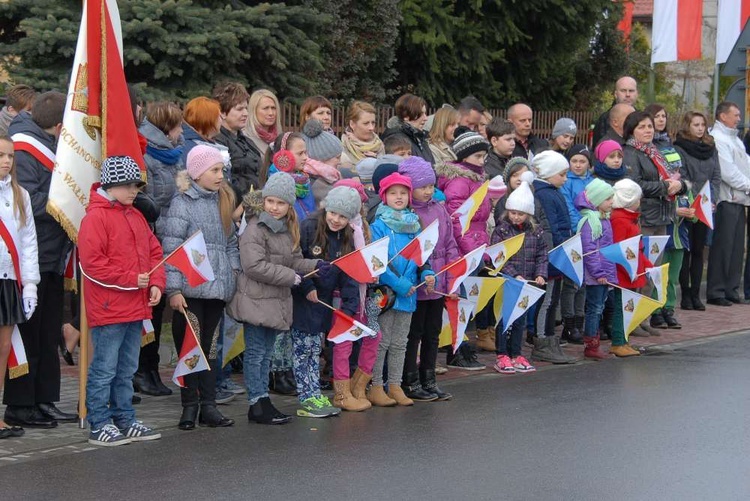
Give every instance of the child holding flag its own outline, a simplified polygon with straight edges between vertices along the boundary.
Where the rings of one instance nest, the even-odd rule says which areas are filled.
[[[294,374],[300,405],[296,415],[303,417],[322,418],[338,415],[341,409],[333,406],[320,390],[320,364],[321,340],[331,329],[332,311],[318,301],[331,305],[336,294],[341,298],[340,309],[349,316],[354,316],[360,305],[359,290],[355,281],[338,268],[332,268],[331,272],[322,277],[315,275],[302,280],[301,284],[293,289],[294,310],[291,334],[294,354],[293,361]],[[314,213],[300,224],[300,247],[304,258],[331,261],[354,251],[354,231],[348,222],[357,216],[361,208],[360,196],[354,188],[343,186],[332,188],[323,200],[322,209]],[[341,380],[334,379],[335,402],[350,411],[362,411],[369,407],[369,402],[365,404],[352,397],[349,378]]]
[[[235,206],[235,193],[224,179],[223,169],[224,165],[221,152],[209,145],[196,145],[187,155],[187,170],[179,173],[176,180],[178,192],[166,211],[157,222],[157,233],[162,239],[165,255],[168,255],[180,247],[194,233],[201,231],[205,240],[206,249],[189,249],[191,266],[198,265],[207,260],[215,276],[214,280],[197,285],[186,278],[185,271],[169,265],[167,269],[167,291],[170,306],[173,310],[172,329],[176,349],[180,354],[186,331],[185,308],[198,318],[201,348],[208,358],[211,369],[184,376],[185,387],[181,389],[182,414],[178,426],[182,430],[193,430],[200,411],[199,425],[213,427],[231,426],[235,421],[223,416],[216,407],[216,372],[221,369],[221,361],[216,359],[214,334],[221,320],[226,302],[233,296],[235,288],[235,277],[240,268],[236,234],[232,216]]]
[[[402,388],[408,398],[421,401],[448,400],[452,398],[451,394],[441,391],[437,385],[435,373],[442,316],[445,301],[444,294],[448,292],[446,276],[436,284],[436,292],[430,292],[420,287],[417,292],[417,305],[412,317],[408,337]],[[461,257],[453,234],[451,218],[443,205],[433,199],[436,178],[433,170],[429,163],[420,157],[414,156],[403,161],[399,166],[399,172],[411,180],[412,188],[412,208],[419,217],[423,229],[435,221],[438,221],[438,240],[431,243],[435,246],[429,258],[431,266],[434,270],[439,270]]]
[[[581,218],[578,224],[578,231],[581,235],[584,265],[584,279],[586,286],[584,341],[584,357],[596,360],[606,359],[608,355],[599,351],[600,341],[599,326],[610,284],[617,284],[616,265],[603,257],[598,250],[614,243],[612,226],[609,220],[613,202],[614,188],[598,178],[587,185],[583,192],[576,198],[576,208],[581,212]]]
[[[534,177],[531,172],[526,172],[521,175],[521,185],[508,196],[505,206],[506,210],[494,231],[491,240],[492,244],[507,240],[520,234],[525,234],[523,248],[505,263],[503,272],[519,280],[532,282],[541,288],[546,284],[548,261],[547,248],[542,227],[534,222],[533,217],[535,210],[533,194],[530,187]],[[496,348],[497,360],[494,366],[495,370],[502,374],[526,373],[537,370],[521,354],[523,333],[526,325],[527,313],[523,313],[510,327],[502,332],[500,323],[496,329]],[[510,337],[510,346],[508,346],[508,337]]]
[[[382,337],[373,371],[372,385],[369,396],[370,403],[377,406],[413,405],[413,401],[404,394],[401,385],[408,335],[412,314],[416,308],[416,286],[423,280],[431,293],[435,283],[434,272],[426,265],[420,268],[412,261],[397,255],[421,230],[419,217],[409,206],[412,187],[410,178],[396,172],[382,179],[379,183],[379,194],[383,203],[377,209],[376,218],[371,227],[372,239],[376,241],[386,236],[390,237],[388,255],[389,263],[380,263],[388,268],[380,277],[380,282],[392,288],[396,295],[393,307],[379,317]],[[388,355],[388,393],[384,392],[383,367],[387,353]]]
[[[290,328],[292,322],[293,304],[291,288],[302,283],[302,275],[318,269],[318,278],[324,277],[330,268],[329,263],[319,260],[304,259],[300,249],[300,232],[295,211],[293,207],[296,199],[294,179],[287,173],[279,172],[270,176],[262,191],[250,192],[243,200],[246,210],[247,227],[240,238],[240,257],[242,272],[238,278],[236,291],[226,311],[235,319],[244,323],[245,350],[244,355],[244,377],[249,401],[248,420],[263,424],[286,424],[292,419],[272,406],[268,393],[268,377],[271,357],[276,337]]]
[[[160,267],[148,274],[162,259],[162,248],[142,214],[132,206],[140,187],[144,185],[139,166],[133,158],[126,156],[108,157],[101,165],[101,182],[92,185],[86,214],[82,220],[79,235],[79,256],[85,288],[84,298],[94,349],[86,387],[86,404],[90,429],[89,444],[105,446],[118,446],[132,442],[158,439],[162,436],[136,419],[132,403],[134,374],[137,369],[141,343],[142,321],[152,317],[152,307],[159,303],[165,284],[164,270]]]

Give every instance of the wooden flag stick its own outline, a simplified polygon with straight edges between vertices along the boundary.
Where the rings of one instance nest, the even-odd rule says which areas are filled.
[[[155,267],[146,274],[150,276],[154,272],[179,250],[189,241],[198,234],[201,230],[199,229],[179,246],[173,251],[162,259]]]
[[[336,308],[320,300],[318,300],[318,303],[328,308],[333,311],[336,311]]]
[[[599,249],[597,249],[592,251],[591,251],[582,255],[582,257],[584,257],[590,255],[594,253],[599,252]]]
[[[85,280],[81,280],[79,290],[80,316],[79,361],[78,359],[79,369],[79,397],[78,405],[79,429],[86,429],[86,423],[87,411],[86,402],[86,391],[89,361],[89,356],[94,354],[89,354],[89,344],[90,333],[86,313],[84,297],[84,284]]]

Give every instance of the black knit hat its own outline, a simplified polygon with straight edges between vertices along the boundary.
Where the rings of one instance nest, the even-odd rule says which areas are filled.
[[[140,187],[146,185],[141,176],[141,171],[139,166],[134,159],[128,156],[112,156],[105,159],[101,168],[101,185],[105,190],[113,187],[135,183]]]
[[[372,176],[372,183],[376,193],[380,191],[380,181],[384,178],[391,174],[398,171],[399,164],[404,159],[396,155],[385,155],[378,158]]]
[[[566,159],[570,162],[573,156],[577,155],[581,155],[587,158],[590,165],[592,163],[591,158],[591,152],[586,144],[574,144],[569,148],[565,154]]]
[[[489,150],[491,144],[479,134],[472,131],[468,131],[456,137],[452,144],[450,145],[456,156],[458,161],[462,161],[473,154],[481,151],[485,152]]]

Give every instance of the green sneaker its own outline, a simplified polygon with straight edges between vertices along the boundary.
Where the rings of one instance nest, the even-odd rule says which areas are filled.
[[[337,415],[340,413],[340,409],[333,407],[326,397],[312,397],[305,400],[301,403],[301,408],[297,410],[297,415],[301,417],[320,418],[325,418]]]

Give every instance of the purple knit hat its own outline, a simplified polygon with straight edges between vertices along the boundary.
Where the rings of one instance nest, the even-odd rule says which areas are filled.
[[[436,181],[435,173],[430,163],[418,156],[412,156],[405,159],[399,164],[398,171],[399,173],[408,177],[411,181],[413,190],[430,185],[434,185]]]

